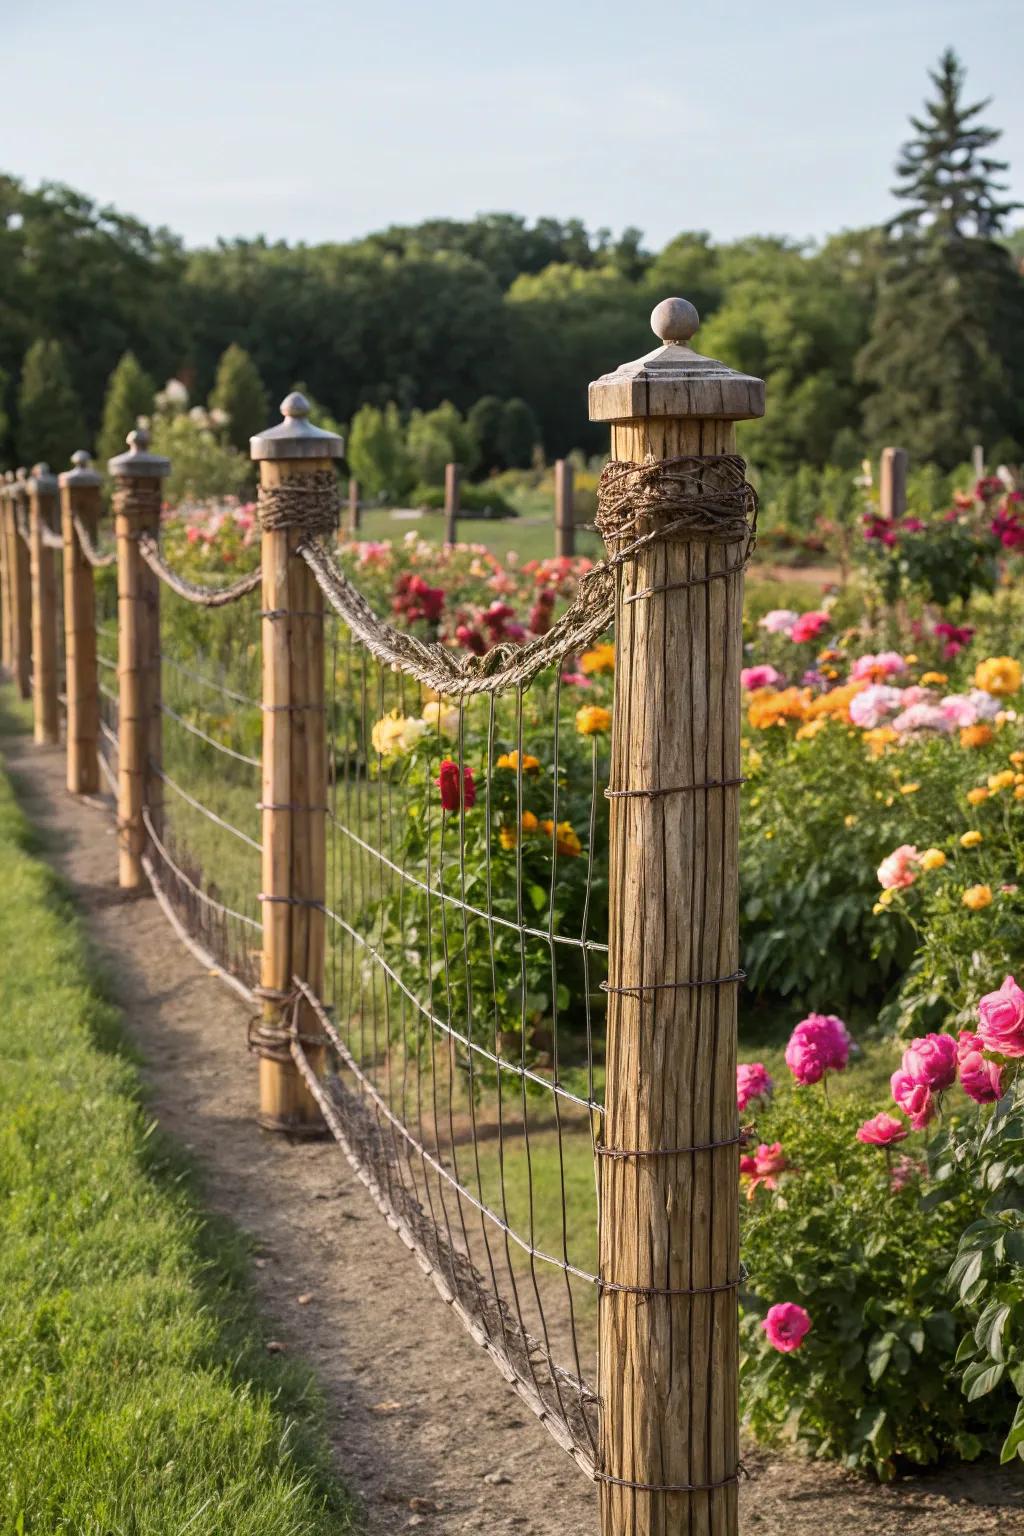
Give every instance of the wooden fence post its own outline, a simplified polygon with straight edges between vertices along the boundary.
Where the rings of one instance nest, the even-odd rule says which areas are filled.
[[[19,466],[10,489],[11,566],[10,575],[12,618],[12,669],[21,699],[28,700],[31,695],[32,656],[31,571],[30,553],[26,540],[28,516],[27,470]]]
[[[59,740],[58,681],[57,670],[58,628],[57,553],[47,542],[46,535],[57,533],[57,482],[46,463],[34,465],[28,481],[33,664],[32,688],[33,698],[34,741],[38,744],[56,744]]]
[[[74,468],[59,475],[63,545],[67,719],[66,734],[67,760],[67,788],[72,794],[91,795],[99,791],[99,698],[94,573],[80,545],[75,526],[76,518],[94,543],[97,537],[101,503],[101,475],[91,468],[90,454],[80,449],[71,456]]]
[[[458,536],[458,521],[460,509],[461,479],[461,465],[453,461],[445,465],[445,500],[444,504],[445,522],[445,544],[450,545],[456,544]]]
[[[169,459],[148,453],[149,433],[143,428],[128,433],[128,451],[108,461],[108,470],[114,478],[114,507],[117,556],[119,717],[118,724],[118,822],[119,884],[126,889],[139,888],[145,879],[141,861],[145,846],[144,806],[158,825],[162,794],[152,768],[160,766],[159,610],[158,580],[143,562],[137,544],[142,533],[158,536],[163,480],[170,471]]]
[[[348,533],[351,538],[358,537],[361,520],[360,497],[360,489],[358,480],[354,477],[350,477],[348,484]]]
[[[554,463],[555,510],[555,556],[571,558],[575,553],[574,473],[572,464],[563,458]]]
[[[880,513],[882,517],[891,520],[902,518],[906,512],[908,457],[907,451],[897,447],[887,447],[882,450],[879,477]]]
[[[283,423],[250,439],[251,457],[259,463],[262,584],[263,726],[262,771],[262,867],[263,939],[260,989],[262,1016],[253,1038],[259,1061],[259,1124],[270,1130],[305,1136],[323,1134],[322,1115],[290,1058],[287,1026],[296,974],[320,997],[324,985],[327,773],[323,597],[312,573],[295,549],[313,532],[336,532],[340,502],[334,461],[343,455],[342,438],[309,423],[309,404],[301,394],[291,393],[282,404]],[[299,1004],[299,1026],[307,1041],[321,1035],[314,1013],[303,999]],[[324,1049],[314,1043],[305,1050],[314,1071],[323,1071]]]
[[[601,1530],[604,1536],[735,1536],[737,1529],[738,1411],[738,1122],[736,1092],[738,929],[738,803],[742,645],[742,565],[748,548],[736,507],[746,494],[734,484],[726,510],[714,503],[715,486],[741,481],[741,461],[715,458],[735,453],[734,421],[763,415],[764,384],[695,353],[687,344],[698,324],[697,312],[685,299],[659,303],[651,323],[663,346],[590,385],[590,419],[611,422],[611,460],[649,466],[676,460],[660,496],[626,492],[625,521],[602,530],[613,551],[653,534],[617,571],[616,666],[610,781],[610,937],[604,1145],[620,1155],[600,1157],[599,1361]],[[694,496],[704,524],[692,533],[677,525]],[[707,526],[724,517],[731,521],[716,539]]]
[[[0,666],[7,675],[13,674],[13,639],[11,570],[13,551],[9,529],[12,520],[10,492],[14,477],[12,471],[7,471],[0,486],[0,602],[2,606],[0,613]]]

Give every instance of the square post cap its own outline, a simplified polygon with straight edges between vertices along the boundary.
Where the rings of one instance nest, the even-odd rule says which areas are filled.
[[[662,344],[649,353],[600,377],[589,385],[589,418],[593,421],[620,421],[659,417],[737,420],[757,418],[764,414],[764,382],[697,353],[688,344],[700,324],[697,310],[689,301],[677,297],[664,299],[652,312],[650,325]]]
[[[102,483],[102,476],[91,467],[91,456],[85,449],[78,449],[71,457],[72,469],[62,472],[58,477],[59,487],[99,487]]]
[[[300,392],[292,391],[281,404],[282,423],[250,438],[250,456],[255,461],[271,460],[338,459],[344,455],[344,441],[339,435],[316,427],[309,422],[310,404]]]
[[[171,472],[170,460],[165,457],[148,453],[150,434],[146,428],[137,428],[127,434],[128,451],[108,460],[108,472],[120,478],[164,478]]]
[[[58,487],[57,479],[51,472],[48,464],[41,462],[33,466],[28,483],[29,492],[38,497],[52,496],[56,495]]]

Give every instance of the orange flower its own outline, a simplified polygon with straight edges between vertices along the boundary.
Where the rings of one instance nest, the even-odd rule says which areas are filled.
[[[518,749],[498,756],[496,767],[500,769],[519,770],[520,760]],[[541,767],[539,759],[529,754],[524,753],[522,759],[522,769],[524,773],[537,773]]]
[[[988,724],[983,722],[961,728],[959,735],[960,745],[965,748],[981,748],[990,744],[994,738],[993,730]]]
[[[965,890],[962,897],[962,904],[973,911],[978,911],[990,905],[993,899],[991,887],[986,884],[978,884]]]
[[[580,667],[582,672],[587,675],[593,675],[614,671],[615,659],[615,651],[614,644],[606,643],[597,645],[583,653],[580,659]]]
[[[812,700],[807,709],[807,718],[827,717],[849,722],[849,707],[851,700],[868,685],[862,679],[846,684],[821,694]]]
[[[948,675],[938,671],[927,671],[920,677],[920,684],[926,686],[932,685],[937,686],[941,686],[948,683]]]
[[[810,690],[790,687],[781,691],[769,690],[758,690],[749,697],[748,720],[752,727],[762,730],[782,723],[788,719],[803,720],[806,716],[811,700]]]
[[[536,832],[539,828],[539,821],[535,814],[529,811],[525,811],[522,816],[521,821],[521,825],[523,832],[528,834]]]
[[[581,707],[576,713],[576,728],[578,733],[585,736],[598,734],[606,732],[610,729],[612,718],[612,713],[609,709],[594,705]]]
[[[540,823],[542,829],[550,837],[554,837],[557,851],[561,855],[569,857],[578,857],[582,851],[582,846],[579,838],[569,821],[559,823],[556,829],[553,819],[547,819]]]
[[[882,756],[888,746],[898,740],[898,733],[890,726],[880,726],[865,731],[863,739],[868,746],[873,757]]]

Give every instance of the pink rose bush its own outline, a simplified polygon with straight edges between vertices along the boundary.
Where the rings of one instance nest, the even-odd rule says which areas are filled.
[[[951,1035],[932,1033],[926,1036],[914,1039],[903,1055],[902,1067],[915,1083],[921,1084],[934,1092],[940,1092],[951,1086],[956,1079],[957,1061],[957,1043]]]
[[[797,1082],[805,1086],[819,1082],[829,1070],[844,1070],[848,1063],[851,1045],[849,1033],[843,1021],[835,1015],[811,1014],[795,1027],[786,1048],[785,1060]]]
[[[961,1086],[966,1094],[976,1102],[982,1104],[996,1102],[1002,1095],[1002,1068],[996,1063],[985,1058],[983,1052],[985,1045],[980,1036],[969,1031],[960,1031],[957,1047],[957,1065]]]
[[[762,1063],[742,1063],[737,1066],[737,1109],[743,1114],[751,1105],[766,1103],[770,1098],[774,1087],[773,1080]]]
[[[850,670],[850,677],[855,680],[866,679],[877,681],[884,677],[906,672],[907,665],[903,657],[897,652],[890,651],[873,654],[866,654],[855,659]]]
[[[763,664],[741,670],[740,677],[742,687],[749,691],[773,686],[781,681],[781,675],[776,668],[768,664]]]
[[[767,612],[759,621],[759,626],[770,634],[782,634],[788,637],[798,616],[795,611],[784,609],[777,609]]]
[[[901,845],[885,858],[879,866],[877,872],[878,881],[884,890],[893,890],[906,888],[914,884],[918,876],[919,853],[914,845]]]
[[[888,1114],[881,1112],[863,1123],[856,1132],[856,1139],[864,1145],[888,1147],[907,1138],[908,1132],[902,1122]]]
[[[849,715],[852,722],[863,729],[875,729],[903,707],[904,690],[876,682],[854,696],[849,705]]]
[[[790,639],[797,644],[804,643],[816,639],[830,622],[829,615],[823,611],[812,611],[800,615],[793,624],[789,632]]]
[[[901,1110],[908,1116],[913,1130],[922,1130],[928,1125],[934,1116],[936,1108],[933,1095],[927,1085],[917,1082],[905,1069],[900,1068],[893,1073],[890,1082],[893,1099]]]
[[[1011,1058],[1024,1057],[1024,992],[1012,976],[1007,976],[999,990],[984,995],[978,1005],[979,1027],[978,1034],[985,1048]]]
[[[761,1325],[770,1345],[780,1353],[791,1353],[799,1349],[812,1326],[811,1319],[807,1311],[796,1303],[784,1302],[770,1307]]]

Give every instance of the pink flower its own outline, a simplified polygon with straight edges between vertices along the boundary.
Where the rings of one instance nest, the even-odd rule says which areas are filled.
[[[940,1092],[952,1085],[956,1078],[957,1060],[957,1043],[951,1035],[930,1032],[927,1036],[914,1039],[903,1054],[902,1069],[915,1085],[921,1085],[934,1092]]]
[[[772,1144],[759,1144],[753,1157],[753,1177],[748,1193],[748,1200],[754,1200],[757,1189],[762,1185],[771,1191],[778,1187],[777,1176],[790,1166],[778,1141]]]
[[[800,1348],[805,1337],[812,1325],[810,1316],[805,1309],[794,1303],[787,1302],[772,1305],[761,1325],[771,1346],[782,1353],[791,1353]]]
[[[906,663],[899,653],[891,651],[874,654],[867,654],[856,658],[851,668],[850,675],[852,679],[859,680],[863,678],[878,680],[886,676],[899,674],[906,670]]]
[[[439,787],[442,806],[446,812],[456,812],[461,808],[469,809],[474,805],[476,796],[475,783],[472,771],[469,767],[462,768],[461,781],[458,765],[450,759],[444,759],[440,765],[439,775],[435,782]]]
[[[763,664],[740,670],[740,678],[743,688],[750,691],[766,687],[772,687],[781,680],[781,675],[772,665]]]
[[[742,1063],[737,1065],[737,1105],[741,1113],[747,1109],[749,1105],[759,1100],[766,1100],[770,1098],[774,1087],[773,1080],[761,1062],[748,1064]]]
[[[846,1026],[837,1016],[812,1014],[796,1025],[786,1048],[785,1061],[799,1084],[807,1086],[818,1082],[828,1070],[843,1070],[847,1066],[851,1043]]]
[[[906,1138],[908,1133],[902,1122],[887,1113],[881,1112],[874,1117],[864,1122],[855,1133],[858,1141],[866,1145],[887,1147]]]
[[[917,878],[918,849],[912,845],[901,845],[883,860],[877,871],[877,877],[883,889],[899,889],[911,886]]]
[[[861,728],[868,729],[877,727],[890,715],[901,708],[904,702],[903,690],[887,685],[874,683],[850,699],[849,710],[850,719]]]
[[[789,635],[792,628],[798,617],[796,611],[782,609],[768,611],[759,621],[759,626],[772,634],[779,633]]]
[[[895,1161],[890,1180],[890,1189],[892,1193],[900,1193],[925,1173],[926,1167],[922,1162],[909,1156],[902,1156]]]
[[[985,1047],[1008,1057],[1024,1057],[1024,992],[1011,976],[1007,976],[999,989],[982,997],[978,1005],[979,1023],[979,1035]]]
[[[892,727],[901,734],[919,731],[928,731],[949,732],[952,728],[952,724],[940,706],[924,702],[912,703],[892,720]]]
[[[745,1176],[750,1177],[754,1176],[756,1172],[756,1158],[750,1154],[744,1154],[740,1156],[739,1169],[741,1177]]]
[[[568,684],[585,688],[592,687],[591,679],[582,673],[576,672],[563,672],[561,676],[561,681]]]
[[[810,611],[799,616],[790,631],[790,639],[797,643],[802,643],[815,639],[829,623],[829,615],[823,611]]]
[[[967,694],[953,694],[942,699],[941,706],[943,713],[951,723],[951,727],[960,728],[968,727],[980,721],[993,719],[1001,707],[1000,700],[981,690],[973,689]]]
[[[924,1129],[933,1117],[936,1109],[931,1091],[924,1084],[916,1083],[902,1067],[893,1073],[891,1079],[891,1087],[893,1098],[897,1105],[908,1117],[914,1130]]]
[[[960,1032],[957,1050],[957,1060],[962,1088],[967,1095],[978,1103],[996,1102],[1002,1095],[1001,1067],[983,1056],[984,1042],[979,1035],[965,1030]]]

